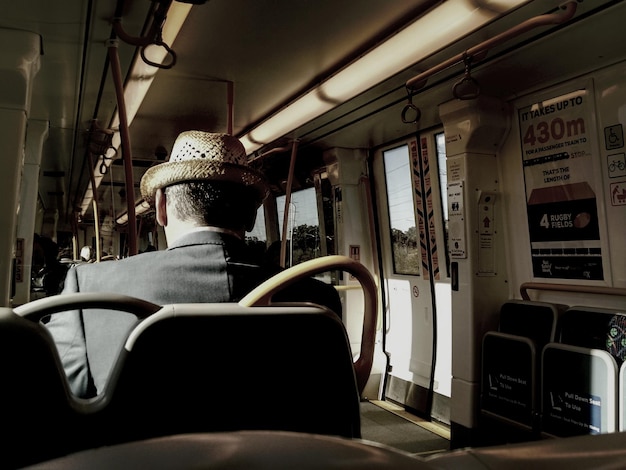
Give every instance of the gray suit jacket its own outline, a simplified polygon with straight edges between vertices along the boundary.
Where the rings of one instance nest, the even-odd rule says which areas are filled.
[[[176,303],[209,303],[238,301],[254,287],[276,272],[253,262],[245,244],[233,236],[207,231],[199,231],[183,236],[166,250],[144,253],[121,260],[81,265],[70,269],[66,278],[63,293],[86,292],[113,292],[143,299],[161,305]],[[89,309],[82,311],[70,311],[53,315],[47,326],[55,341],[72,390],[77,396],[86,397],[94,395],[102,390],[128,334],[138,321],[133,315],[124,312]],[[296,285],[282,295],[281,300],[313,301],[328,306],[341,315],[341,304],[335,289],[318,281],[308,280],[312,282]]]

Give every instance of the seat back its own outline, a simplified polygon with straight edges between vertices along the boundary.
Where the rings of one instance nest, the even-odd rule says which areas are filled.
[[[622,326],[626,317],[621,311],[603,308],[574,306],[566,310],[559,320],[557,342],[547,345],[543,355],[543,390],[542,395],[543,417],[542,429],[545,434],[560,436],[614,432],[617,428],[618,398],[617,388],[618,380],[618,370],[624,359],[624,349],[621,345]]]
[[[70,403],[69,388],[53,342],[47,330],[41,325],[18,316],[10,308],[0,308],[0,373],[1,377],[0,396],[0,424],[2,428],[2,450],[0,454],[0,468],[16,468],[60,456],[82,447],[80,434],[77,432],[81,424],[81,418]]]
[[[554,340],[558,318],[565,306],[550,303],[512,299],[503,304],[500,311],[498,331],[487,332],[483,339],[482,381],[481,388],[481,413],[488,418],[500,421],[506,426],[517,428],[522,432],[533,434],[539,432],[539,418],[540,410],[539,401],[540,367],[539,354],[545,344]]]
[[[359,395],[356,384],[351,351],[344,326],[334,313],[317,306],[242,307],[236,304],[186,304],[167,306],[138,325],[127,341],[124,352],[114,370],[112,378],[102,397],[101,429],[110,431],[102,434],[102,443],[107,444],[179,433],[265,429],[305,432],[350,437],[360,437]]]
[[[496,332],[487,332],[483,340],[483,349],[481,411],[491,417],[524,427],[528,431],[532,431],[535,424],[535,414],[538,409],[536,401],[536,351],[534,343],[528,338]]]
[[[615,359],[606,351],[550,342],[543,350],[542,371],[542,435],[564,437],[578,435],[608,433],[615,432],[617,416],[617,379],[618,369]]]
[[[559,318],[566,306],[552,303],[511,299],[503,304],[500,311],[499,328],[500,332],[528,338],[533,341],[539,351],[549,342],[554,341],[555,337]]]
[[[568,309],[559,322],[559,342],[594,349],[605,350],[613,356],[619,367],[626,357],[626,343],[625,339],[626,312],[603,308],[574,306]]]
[[[620,367],[618,378],[618,411],[619,417],[618,428],[620,432],[626,431],[626,362],[623,362]]]

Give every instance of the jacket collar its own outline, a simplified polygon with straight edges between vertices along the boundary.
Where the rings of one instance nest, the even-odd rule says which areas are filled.
[[[185,246],[203,244],[221,244],[244,243],[236,234],[225,231],[220,229],[216,230],[212,227],[199,227],[177,238],[168,248],[169,250]]]

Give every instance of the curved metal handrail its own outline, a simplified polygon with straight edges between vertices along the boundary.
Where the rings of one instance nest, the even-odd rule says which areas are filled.
[[[133,314],[141,319],[145,318],[161,309],[161,306],[144,300],[129,296],[114,293],[98,292],[96,293],[82,293],[60,294],[32,301],[12,309],[16,314],[29,320],[38,321],[50,314],[77,309],[85,309],[98,308],[128,312]]]
[[[358,359],[353,363],[358,387],[360,394],[364,389],[370,374],[373,362],[377,311],[377,290],[375,282],[369,271],[360,263],[346,256],[332,255],[307,261],[282,271],[258,286],[242,299],[239,304],[247,307],[270,305],[272,295],[304,278],[320,273],[337,269],[345,271],[355,276],[363,287],[364,295],[364,319],[361,340],[361,349]]]

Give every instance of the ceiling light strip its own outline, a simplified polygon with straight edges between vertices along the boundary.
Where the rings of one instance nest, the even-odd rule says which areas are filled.
[[[448,0],[428,12],[413,23],[388,39],[278,112],[240,138],[249,155],[260,148],[289,133],[317,117],[411,66],[514,8],[519,6],[529,0],[507,0],[493,2],[488,9],[476,6],[478,2],[467,0]]]

